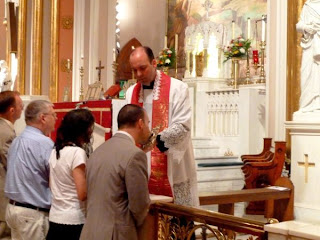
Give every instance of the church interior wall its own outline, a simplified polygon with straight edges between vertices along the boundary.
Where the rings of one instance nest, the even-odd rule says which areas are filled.
[[[166,20],[166,1],[152,0],[119,0],[119,3],[123,12],[120,19],[120,43],[123,47],[128,41],[134,37],[142,43],[142,45],[147,45],[153,49],[155,55],[157,56],[159,51],[163,48],[164,38],[165,34]]]
[[[27,11],[26,18],[27,23],[26,24],[26,36],[25,40],[26,42],[25,69],[25,93],[26,95],[30,95],[33,93],[31,92],[32,86],[32,80],[31,75],[32,77],[31,62],[31,49],[32,35],[31,37],[32,29],[32,1],[27,1],[27,5],[26,10]]]
[[[89,36],[89,33],[90,23],[88,20],[88,19],[90,15],[90,1],[85,1],[84,18],[85,19],[84,24],[84,47],[83,52],[84,56],[83,65],[84,69],[88,69],[89,65],[89,57],[88,59],[89,53],[89,47],[88,49],[89,43],[89,38],[85,36]],[[88,79],[89,78],[89,74],[88,71],[84,71],[84,79]],[[84,89],[87,89],[88,83],[88,81],[84,81]]]
[[[41,83],[41,94],[44,95],[49,95],[49,86],[50,66],[50,58],[47,56],[50,56],[50,43],[51,33],[49,25],[50,27],[51,13],[51,6],[50,1],[43,1],[43,25],[42,23],[43,29],[42,36],[43,40],[42,47],[42,74],[41,78],[43,79]]]
[[[267,137],[271,137],[277,141],[285,141],[286,139],[284,122],[286,121],[286,104],[287,106],[286,97],[287,91],[286,87],[287,75],[287,7],[287,1],[268,0],[268,20],[267,27],[268,31],[267,38],[267,62],[268,62],[266,71],[267,75],[267,98],[266,115],[268,116],[267,121]]]
[[[73,47],[73,23],[71,28],[66,27],[68,26],[63,27],[64,23],[66,26],[66,19],[68,18],[73,19],[74,5],[74,1],[66,0],[60,0],[60,9],[59,16],[60,20],[59,29],[59,73],[58,96],[58,101],[63,101],[65,90],[69,87],[69,99],[71,102],[72,77],[71,73],[67,72],[65,67],[63,68],[61,64],[66,63],[67,59],[70,59],[72,65]]]
[[[104,69],[101,69],[101,81],[105,84],[103,84],[105,89],[106,88],[107,78],[107,73],[108,71],[112,72],[112,66],[108,62],[107,56],[109,45],[107,44],[108,40],[107,27],[109,22],[108,21],[108,10],[108,1],[100,1],[99,10],[99,23],[107,23],[105,24],[99,24],[99,31],[98,29],[99,35],[98,41],[99,40],[98,46],[99,44],[98,59],[104,67]]]
[[[4,24],[2,24],[4,17],[4,11],[0,11],[0,60],[5,60],[6,58],[6,28]],[[0,9],[4,9],[4,1],[0,1]]]
[[[116,25],[116,13],[115,9],[116,5],[116,0],[112,0],[108,1],[108,9],[107,13],[108,17],[108,22],[106,34],[107,34],[107,46],[115,46],[115,41],[116,41],[115,37]],[[107,58],[106,67],[108,69],[106,73],[106,83],[107,87],[110,87],[114,82],[114,75],[112,70],[111,72],[113,60],[113,49],[110,48],[112,47],[108,47],[106,54]]]

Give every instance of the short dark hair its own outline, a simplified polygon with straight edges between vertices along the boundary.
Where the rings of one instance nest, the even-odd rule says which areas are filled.
[[[150,64],[155,58],[153,52],[151,48],[147,46],[141,46],[139,47],[138,47],[134,50],[133,50],[131,54],[135,52],[134,51],[140,48],[145,52],[148,57]]]
[[[118,124],[118,128],[121,130],[124,127],[134,127],[138,120],[141,119],[145,120],[144,119],[145,110],[141,107],[137,105],[133,104],[128,104],[121,108],[121,109],[119,112],[117,119]]]
[[[16,101],[15,97],[20,95],[21,94],[17,91],[4,91],[0,93],[0,114],[2,114],[6,113],[9,109],[9,108],[14,106],[16,105]]]
[[[64,117],[60,125],[57,130],[57,135],[56,139],[55,144],[57,159],[59,159],[60,155],[60,150],[67,146],[71,144],[75,144],[77,146],[82,148],[81,143],[81,139],[85,143],[89,143],[91,138],[92,133],[90,134],[89,130],[93,125],[95,121],[94,117],[89,109],[76,109],[75,110],[69,111]]]

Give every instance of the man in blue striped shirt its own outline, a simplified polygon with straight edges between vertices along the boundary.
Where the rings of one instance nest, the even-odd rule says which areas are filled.
[[[53,147],[53,142],[48,136],[54,129],[56,118],[52,103],[44,100],[35,100],[28,105],[25,111],[25,118],[27,126],[20,136],[16,137],[9,149],[7,165],[7,173],[5,189],[5,193],[9,200],[6,211],[6,220],[11,230],[12,239],[31,239],[29,240],[45,239],[49,228],[48,215],[51,203],[51,195],[49,187],[49,165],[48,160]]]

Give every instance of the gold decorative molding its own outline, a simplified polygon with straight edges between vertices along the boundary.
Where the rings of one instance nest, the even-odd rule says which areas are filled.
[[[50,70],[49,97],[52,102],[57,102],[58,100],[58,81],[59,59],[58,47],[59,43],[59,9],[60,5],[59,4],[59,0],[52,0],[51,3],[51,30],[50,57]]]
[[[43,9],[43,0],[34,0],[32,6],[33,6],[32,23],[32,58],[31,62],[32,70],[32,87],[31,94],[34,95],[41,95],[41,84],[42,62],[42,43]]]
[[[72,59],[66,59],[62,59],[60,62],[60,67],[62,72],[70,72],[72,69],[73,63]],[[68,64],[68,60],[69,60],[69,67]]]
[[[73,17],[67,16],[63,17],[62,18],[62,28],[65,29],[72,29],[73,27]]]
[[[301,11],[304,4],[307,0],[290,0],[290,5],[288,1],[287,20],[287,93],[286,100],[287,102],[286,118],[288,121],[292,120],[293,113],[299,109],[299,101],[301,93],[300,76],[300,72],[302,52],[300,45],[301,38],[301,34],[296,31],[296,24],[298,23]],[[291,139],[288,130],[286,134],[287,145],[287,149],[291,149]],[[289,157],[290,159],[290,154],[288,151]]]
[[[290,0],[290,5],[288,2],[288,8],[287,12],[288,16],[287,27],[287,114],[287,120],[292,120],[293,113],[299,109],[299,103],[301,87],[300,86],[300,72],[302,52],[300,45],[301,38],[301,34],[296,31],[296,25],[299,20],[301,11],[304,4],[306,0]]]
[[[18,61],[18,67],[16,83],[16,88],[23,96],[25,93],[25,73],[26,53],[26,24],[27,20],[26,16],[27,7],[26,9],[27,4],[27,0],[20,0],[19,3],[19,11],[18,32],[18,55],[17,53]]]

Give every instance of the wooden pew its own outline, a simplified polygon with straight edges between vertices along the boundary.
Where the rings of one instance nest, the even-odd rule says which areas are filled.
[[[276,181],[274,186],[264,188],[248,189],[230,191],[226,191],[203,193],[199,195],[200,205],[209,205],[218,204],[218,212],[234,215],[234,203],[240,202],[261,201],[266,201],[265,218],[275,218],[280,221],[284,221],[293,220],[294,216],[293,213],[294,191],[294,187],[289,178],[281,177]]]
[[[270,152],[272,142],[272,138],[264,138],[263,144],[264,146],[262,152],[258,154],[248,155],[243,155],[242,154],[241,159],[244,163],[246,162],[250,162],[251,160],[256,161],[261,159],[262,160],[264,159],[272,153],[271,150]]]
[[[255,162],[252,158],[249,163],[247,162],[241,167],[245,177],[245,188],[248,189],[260,188],[268,186],[273,186],[275,182],[281,175],[283,168],[285,160],[286,142],[282,141],[275,141],[275,152],[273,156],[269,156],[268,158],[263,160],[259,159]],[[263,214],[265,210],[265,206],[264,202],[250,202],[246,210],[246,214]]]

